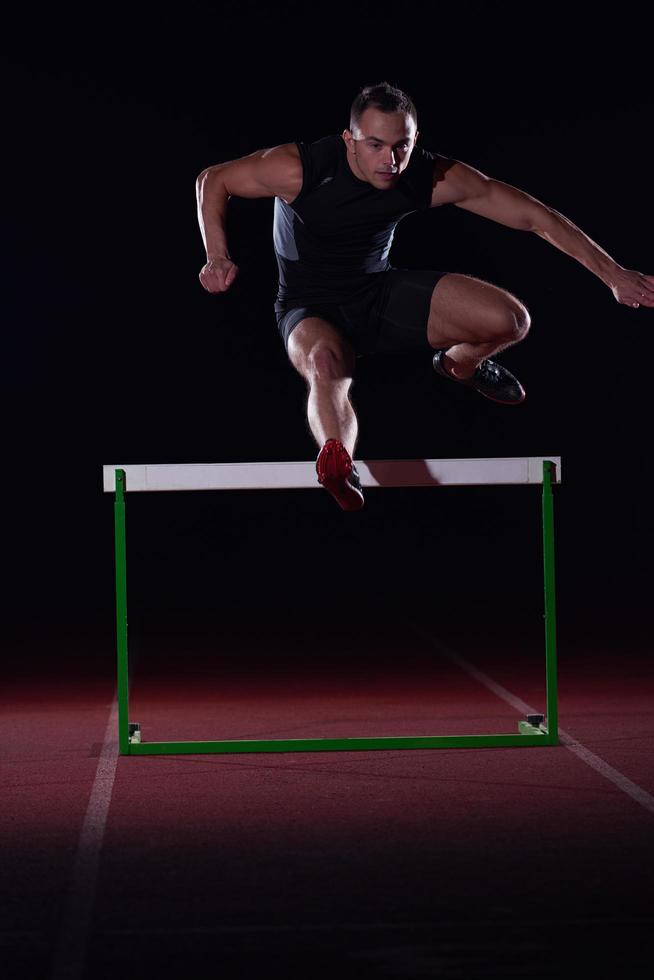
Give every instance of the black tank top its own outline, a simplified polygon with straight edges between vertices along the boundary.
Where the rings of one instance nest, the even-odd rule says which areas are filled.
[[[418,147],[414,149],[407,167],[394,188],[380,191],[354,175],[347,161],[345,143],[340,135],[332,135],[311,143],[297,142],[303,166],[303,183],[299,194],[290,205],[275,197],[273,237],[279,273],[279,287],[274,310],[281,311],[314,303],[343,303],[356,298],[370,286],[372,278],[391,267],[388,258],[396,225],[407,214],[430,207],[435,154]]]

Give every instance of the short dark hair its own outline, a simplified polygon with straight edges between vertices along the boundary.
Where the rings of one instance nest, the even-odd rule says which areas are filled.
[[[364,111],[371,106],[385,113],[402,112],[411,116],[417,125],[417,114],[415,106],[411,98],[403,91],[387,82],[383,82],[365,87],[358,93],[351,106],[350,115],[350,129],[359,124]]]

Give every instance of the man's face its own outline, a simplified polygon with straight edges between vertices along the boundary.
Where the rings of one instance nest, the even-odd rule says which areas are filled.
[[[406,169],[418,135],[415,123],[411,116],[402,112],[386,113],[369,106],[362,115],[359,124],[352,130],[344,130],[343,137],[346,144],[349,165],[356,176],[372,184],[375,188],[385,190],[396,186],[401,173]]]

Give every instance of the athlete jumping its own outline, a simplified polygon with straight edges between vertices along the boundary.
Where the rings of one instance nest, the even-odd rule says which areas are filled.
[[[308,423],[319,448],[316,466],[318,478],[346,512],[360,509],[364,502],[359,477],[353,462],[358,426],[349,395],[357,357],[375,351],[430,350],[436,373],[502,404],[515,405],[526,397],[521,383],[491,356],[525,338],[530,326],[530,315],[524,304],[509,292],[472,276],[457,273],[393,268],[388,258],[397,222],[412,212],[449,203],[507,226],[537,234],[584,265],[610,288],[617,302],[633,307],[654,307],[654,276],[623,268],[566,217],[517,188],[488,176],[460,161],[417,147],[417,112],[411,99],[402,91],[384,82],[362,89],[351,106],[349,130],[308,143],[298,141],[260,150],[242,158],[208,167],[197,178],[198,218],[208,259],[198,277],[208,293],[223,293],[233,284],[239,270],[230,257],[225,232],[226,205],[231,195],[247,198],[274,197],[274,247],[280,274],[275,308],[279,329],[291,363],[308,383]]]

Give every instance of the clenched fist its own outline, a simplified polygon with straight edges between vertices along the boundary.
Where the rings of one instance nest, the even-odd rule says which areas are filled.
[[[226,258],[212,259],[207,262],[199,273],[199,279],[205,289],[211,293],[218,293],[227,291],[235,279],[238,273],[238,268],[231,259]]]
[[[654,275],[647,275],[635,270],[630,270],[620,267],[612,273],[612,279],[610,287],[616,300],[620,303],[634,308],[645,307],[654,308]]]

